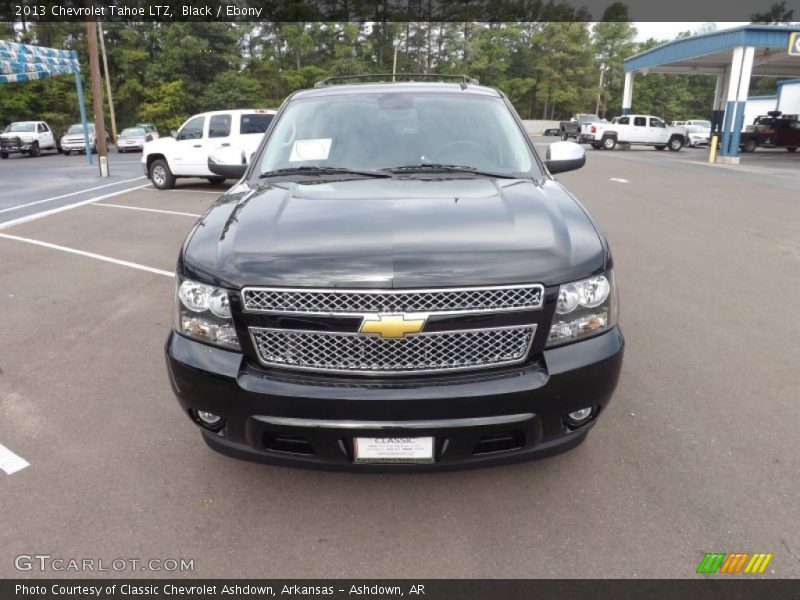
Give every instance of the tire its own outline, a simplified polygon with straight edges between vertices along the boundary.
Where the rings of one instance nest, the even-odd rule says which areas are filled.
[[[118,153],[122,153],[125,152],[125,151],[118,147],[117,150]]]
[[[661,151],[665,149],[667,147],[664,145],[659,145],[655,146],[655,148],[656,150]]]
[[[680,151],[683,146],[683,141],[681,138],[676,136],[669,140],[668,145],[668,150],[675,152]]]
[[[150,178],[155,188],[162,190],[173,189],[176,180],[174,176],[171,172],[168,165],[164,159],[157,159],[151,164],[149,172],[150,174]]]
[[[744,143],[744,146],[741,148],[746,152],[755,152],[758,147],[758,143],[755,138],[747,138]]]
[[[590,144],[593,149],[598,150],[602,150],[603,148],[602,144],[597,142],[593,142]]]
[[[607,150],[613,150],[617,144],[617,140],[611,136],[603,138],[602,143],[602,147]]]
[[[795,152],[797,149],[797,147],[791,146],[789,147],[787,147],[787,151],[790,152]]]
[[[569,137],[565,129],[562,129],[561,132],[561,140],[564,141],[568,141]]]
[[[226,181],[226,178],[222,177],[207,177],[207,180],[213,185],[221,184],[222,183]]]
[[[4,153],[0,153],[0,159],[8,159],[9,156],[8,153],[2,152]]]
[[[63,155],[65,156],[69,156],[71,153],[71,151],[69,150],[62,150]]]
[[[31,148],[30,152],[30,156],[33,157],[39,157],[41,154],[41,150],[39,146],[38,142],[34,142]]]

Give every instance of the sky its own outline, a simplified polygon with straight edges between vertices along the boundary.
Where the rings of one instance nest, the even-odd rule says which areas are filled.
[[[650,38],[669,40],[673,39],[680,33],[690,29],[693,33],[706,26],[711,25],[715,25],[718,30],[727,29],[748,24],[748,22],[716,22],[712,23],[698,22],[633,22],[638,32],[636,41],[642,42]]]

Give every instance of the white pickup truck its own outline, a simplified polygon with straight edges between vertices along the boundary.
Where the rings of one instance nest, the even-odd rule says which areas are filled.
[[[667,148],[672,151],[679,151],[685,143],[685,128],[668,126],[664,120],[651,115],[625,115],[616,118],[610,123],[595,123],[584,125],[582,129],[580,139],[596,149],[613,150],[617,144],[645,145],[654,146],[658,151]]]
[[[45,121],[26,121],[11,123],[0,135],[0,159],[7,159],[11,153],[19,153],[32,156],[39,156],[43,150],[48,150],[58,151],[56,140],[52,130]]]
[[[264,109],[238,109],[203,113],[190,117],[172,137],[162,137],[145,143],[141,161],[145,174],[157,189],[172,189],[177,178],[186,177],[196,177],[205,178],[214,183],[220,183],[226,179],[215,175],[207,167],[209,152],[221,147],[230,147],[241,151],[246,161],[257,148],[272,119],[277,111]]]

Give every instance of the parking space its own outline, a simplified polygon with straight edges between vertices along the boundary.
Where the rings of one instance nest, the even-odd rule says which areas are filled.
[[[605,416],[581,448],[551,459],[505,467],[425,475],[359,475],[288,469],[238,461],[211,453],[172,397],[164,364],[163,345],[170,327],[174,265],[180,245],[197,217],[225,188],[191,181],[168,193],[155,190],[140,179],[110,198],[102,190],[79,197],[84,205],[0,229],[0,308],[3,318],[0,352],[0,444],[30,465],[0,476],[3,501],[3,536],[16,543],[0,548],[0,577],[14,577],[13,556],[24,551],[64,557],[193,558],[196,577],[690,577],[706,551],[758,551],[776,554],[765,576],[800,577],[800,525],[795,514],[800,482],[797,345],[800,329],[792,299],[800,296],[800,205],[796,198],[800,174],[790,166],[758,170],[758,153],[739,170],[706,165],[701,149],[674,153],[638,150],[588,151],[586,168],[558,177],[588,207],[610,239],[621,289],[621,321],[628,344],[621,385]],[[553,139],[536,138],[541,149]]]

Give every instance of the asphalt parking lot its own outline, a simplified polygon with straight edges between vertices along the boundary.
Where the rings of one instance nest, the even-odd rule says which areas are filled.
[[[766,577],[800,577],[800,380],[796,299],[800,296],[800,156],[756,152],[738,168],[705,165],[703,149],[675,153],[638,150],[588,151],[584,169],[557,177],[587,206],[610,240],[621,290],[621,323],[628,343],[620,388],[604,416],[583,446],[557,457],[519,465],[424,475],[343,474],[273,467],[233,460],[211,452],[171,396],[163,358],[163,344],[170,327],[174,265],[181,243],[197,217],[225,189],[196,180],[181,182],[175,191],[159,192],[139,177],[138,154],[112,157],[112,181],[94,179],[82,156],[17,159],[0,162],[0,180],[11,183],[0,192],[0,443],[30,465],[0,478],[3,514],[0,577],[78,576],[82,573],[16,571],[15,556],[38,553],[70,559],[193,559],[193,577],[412,577],[416,578],[505,577],[691,577],[706,552],[774,552]],[[124,571],[100,576],[173,576],[181,573]],[[54,170],[72,160],[83,176]],[[70,197],[29,204],[78,190]]]

